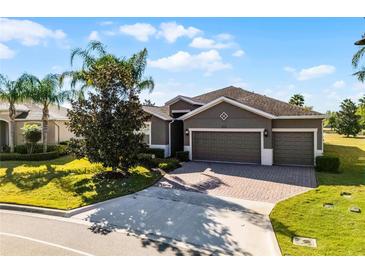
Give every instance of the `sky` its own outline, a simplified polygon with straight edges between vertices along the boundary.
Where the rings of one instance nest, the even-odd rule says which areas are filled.
[[[149,99],[159,105],[178,95],[193,96],[210,91],[232,85],[281,100],[286,101],[295,93],[304,94],[306,106],[311,106],[318,111],[337,110],[341,101],[346,98],[357,100],[365,93],[365,85],[358,82],[352,74],[354,71],[351,65],[352,55],[358,50],[353,41],[359,40],[365,31],[365,20],[361,18],[0,18],[0,73],[6,75],[11,79],[15,79],[25,72],[41,77],[49,73],[58,73],[79,67],[70,65],[70,56],[71,50],[78,47],[85,48],[90,40],[99,40],[107,46],[107,50],[121,57],[127,57],[144,48],[148,49],[148,62],[146,76],[152,76],[156,86],[152,93],[142,92],[141,99]]]

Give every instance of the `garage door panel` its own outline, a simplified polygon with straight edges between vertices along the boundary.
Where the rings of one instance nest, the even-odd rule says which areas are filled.
[[[273,135],[274,160],[274,164],[287,165],[307,165],[311,166],[314,165],[314,140],[312,132],[274,132]]]
[[[260,140],[260,133],[252,132],[192,132],[192,154],[193,160],[223,161],[232,162],[261,163],[261,153],[260,149],[261,145]]]

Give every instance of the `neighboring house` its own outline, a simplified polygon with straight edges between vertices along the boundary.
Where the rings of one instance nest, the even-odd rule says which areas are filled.
[[[174,155],[176,151],[189,151],[189,156],[191,160],[247,163],[268,165],[276,164],[281,165],[296,165],[313,166],[315,162],[315,157],[323,153],[322,119],[326,118],[323,114],[296,106],[262,95],[244,90],[236,87],[231,86],[194,97],[178,96],[167,102],[164,106],[158,107],[144,106],[144,111],[150,114],[150,119],[144,131],[146,140],[150,147],[164,149],[166,156]]]
[[[51,105],[49,108],[48,142],[50,144],[57,144],[60,142],[68,140],[74,136],[69,130],[66,124],[68,119],[67,114],[67,108],[62,107],[58,108],[57,106]],[[24,144],[24,139],[21,128],[26,124],[38,124],[42,127],[42,106],[37,104],[29,103],[22,104],[16,104],[16,125],[15,130],[16,132],[15,145]],[[8,110],[9,104],[0,102],[0,148],[5,145],[9,146],[10,136],[10,127]]]

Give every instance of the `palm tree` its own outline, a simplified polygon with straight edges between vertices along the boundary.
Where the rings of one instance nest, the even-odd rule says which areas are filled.
[[[12,153],[14,152],[15,142],[15,123],[16,111],[15,104],[23,101],[28,98],[28,94],[25,88],[25,75],[23,75],[14,81],[9,80],[9,78],[1,74],[0,75],[0,100],[5,101],[9,104],[9,109],[10,131],[10,136],[9,145]]]
[[[54,104],[59,107],[64,101],[70,98],[71,91],[62,91],[60,88],[60,76],[56,74],[48,74],[41,80],[34,76],[29,74],[24,76],[26,80],[30,98],[36,103],[41,104],[43,108],[42,113],[42,122],[43,144],[43,152],[47,152],[48,134],[49,112],[49,106]]]
[[[355,43],[355,45],[361,46],[360,47],[357,52],[353,55],[352,62],[353,67],[356,69],[358,69],[360,64],[360,61],[365,53],[365,45],[364,43],[360,43],[360,41],[364,41],[365,39],[365,33],[363,36],[363,39]],[[353,75],[357,77],[359,81],[364,82],[365,80],[365,66],[361,66],[360,70],[359,70],[353,74]]]
[[[290,104],[302,107],[304,106],[304,96],[300,94],[295,94],[290,98],[289,103]]]
[[[125,89],[129,91],[129,96],[138,94],[143,90],[148,89],[150,93],[154,87],[154,82],[151,77],[143,78],[147,63],[147,48],[133,55],[129,59],[123,58],[119,58],[112,54],[107,52],[105,47],[100,41],[91,41],[88,45],[86,49],[77,48],[72,51],[70,61],[72,67],[77,56],[82,60],[82,66],[80,70],[68,71],[64,72],[59,79],[62,86],[65,79],[70,77],[71,81],[71,89],[76,96],[83,98],[85,90],[95,87],[95,74],[102,65],[109,64],[114,64],[120,68],[126,76],[123,84]],[[77,84],[81,85],[77,92],[75,91]]]

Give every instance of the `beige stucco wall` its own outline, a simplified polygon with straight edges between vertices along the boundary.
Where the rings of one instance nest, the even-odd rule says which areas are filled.
[[[55,141],[57,142],[67,141],[76,136],[69,130],[69,128],[66,121],[56,121],[55,124]],[[58,132],[58,137],[57,135]]]
[[[48,144],[56,144],[62,141],[66,141],[73,137],[74,136],[68,129],[64,121],[49,121],[48,130]],[[23,137],[21,128],[23,127],[25,123],[36,123],[42,126],[42,125],[41,121],[16,121],[16,136],[15,145],[25,144],[24,143],[24,137]],[[59,131],[56,127],[56,124],[59,125]]]
[[[217,105],[210,108],[194,116],[184,120],[184,130],[191,128],[265,128],[268,132],[268,137],[264,137],[264,148],[272,148],[272,143],[271,120],[240,108],[224,102]],[[228,113],[228,118],[224,121],[219,117],[222,112]],[[184,134],[184,145],[187,146],[189,145],[189,136]]]
[[[322,151],[323,147],[323,141],[322,130],[323,120],[321,119],[290,119],[284,120],[278,119],[280,120],[273,120],[272,127],[275,128],[317,128],[317,149]]]

